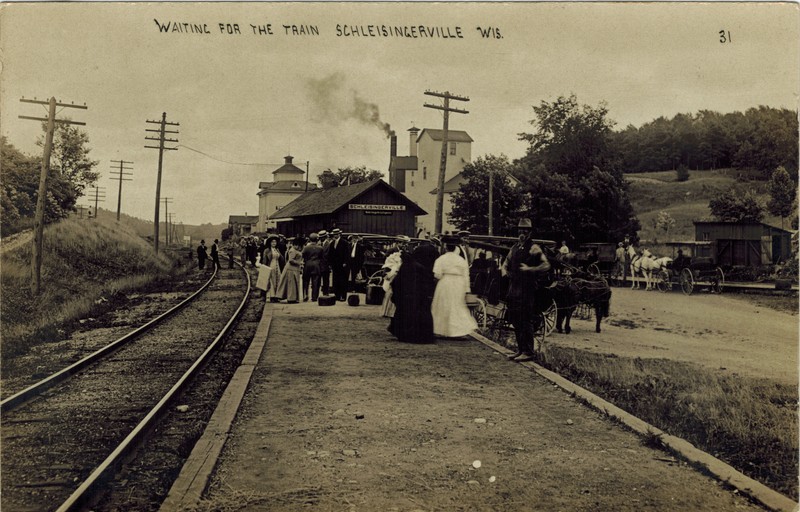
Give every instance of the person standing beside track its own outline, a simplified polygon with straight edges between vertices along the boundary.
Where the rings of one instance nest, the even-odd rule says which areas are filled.
[[[220,269],[221,265],[220,266],[219,253],[219,249],[218,245],[219,243],[218,239],[215,239],[211,247],[211,258],[214,265],[214,269]]]
[[[281,299],[285,299],[289,303],[298,303],[302,298],[303,293],[302,288],[302,268],[303,262],[302,251],[303,241],[297,236],[292,242],[287,253],[286,265],[281,276],[277,294]]]
[[[324,256],[324,251],[318,243],[318,233],[311,233],[309,236],[309,242],[302,250],[302,255],[304,263],[303,273],[302,277],[304,301],[308,301],[309,283],[311,286],[311,300],[315,302],[318,300],[320,287],[320,277],[322,273],[322,267]]]
[[[199,246],[197,247],[198,265],[199,270],[204,270],[206,261],[208,257],[207,249],[204,240],[201,240]]]
[[[321,289],[323,295],[328,295],[330,290],[330,268],[328,260],[328,255],[330,239],[328,237],[328,233],[325,229],[318,232],[319,244],[323,249],[322,258],[320,278],[321,278]]]
[[[341,238],[341,230],[337,228],[331,231],[332,237],[328,251],[328,260],[333,276],[333,290],[336,297],[337,301],[346,301],[348,278],[348,265],[350,254],[350,247],[347,241]]]

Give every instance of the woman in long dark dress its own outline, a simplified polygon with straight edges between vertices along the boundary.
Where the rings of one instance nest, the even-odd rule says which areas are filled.
[[[430,308],[430,299],[433,295],[435,287],[432,271],[417,261],[415,257],[405,252],[401,255],[402,263],[398,272],[392,283],[392,300],[396,307],[392,332],[400,341],[414,343],[433,343],[435,340],[433,332],[433,320]]]

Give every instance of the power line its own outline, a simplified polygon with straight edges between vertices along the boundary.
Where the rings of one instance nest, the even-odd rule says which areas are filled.
[[[154,250],[157,255],[159,246],[159,219],[160,193],[163,158],[164,150],[177,150],[177,147],[169,147],[165,146],[165,142],[178,143],[177,139],[166,138],[166,133],[175,134],[180,133],[176,130],[167,130],[166,126],[179,126],[179,123],[171,122],[166,121],[166,113],[164,112],[160,121],[146,120],[147,123],[160,125],[159,130],[150,129],[146,129],[147,132],[157,132],[160,137],[144,137],[148,140],[152,140],[160,142],[158,146],[145,146],[145,148],[155,149],[159,150],[158,170],[156,188],[154,224]]]

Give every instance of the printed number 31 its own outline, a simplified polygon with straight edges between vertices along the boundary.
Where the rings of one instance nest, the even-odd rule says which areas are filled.
[[[732,42],[730,32],[725,30],[720,30],[719,33],[719,42],[723,44]]]

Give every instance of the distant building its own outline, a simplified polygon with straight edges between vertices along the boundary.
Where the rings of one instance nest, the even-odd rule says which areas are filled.
[[[700,241],[713,242],[705,249],[708,254],[698,254],[698,256],[711,257],[719,265],[742,266],[756,266],[786,261],[791,255],[791,242],[792,232],[781,228],[764,223],[731,222],[711,221],[694,221],[696,240]]]
[[[240,236],[247,235],[257,230],[255,229],[259,220],[259,216],[237,215],[229,215],[228,228],[232,229],[232,234]]]
[[[363,233],[411,236],[415,234],[415,218],[427,213],[401,193],[381,179],[352,185],[313,190],[301,195],[270,217],[277,223],[277,231],[284,235],[307,234],[324,229],[329,231],[334,228],[338,228],[347,233]]]
[[[270,228],[275,228],[277,224],[270,218],[273,214],[306,192],[306,186],[309,191],[317,189],[317,185],[312,183],[306,184],[305,171],[294,165],[292,156],[286,156],[284,165],[273,171],[273,182],[259,182],[259,213],[256,231],[263,232]]]
[[[396,137],[392,138],[389,169],[389,183],[429,214],[417,218],[416,227],[417,231],[433,232],[435,227],[436,195],[432,190],[436,190],[438,183],[438,174],[440,168],[443,130],[425,128],[421,131],[413,126],[409,131],[409,156],[398,156]],[[456,229],[448,220],[447,214],[452,210],[451,195],[458,187],[461,181],[460,173],[471,160],[471,144],[473,140],[465,131],[448,130],[447,161],[445,174],[443,231],[452,231]]]

